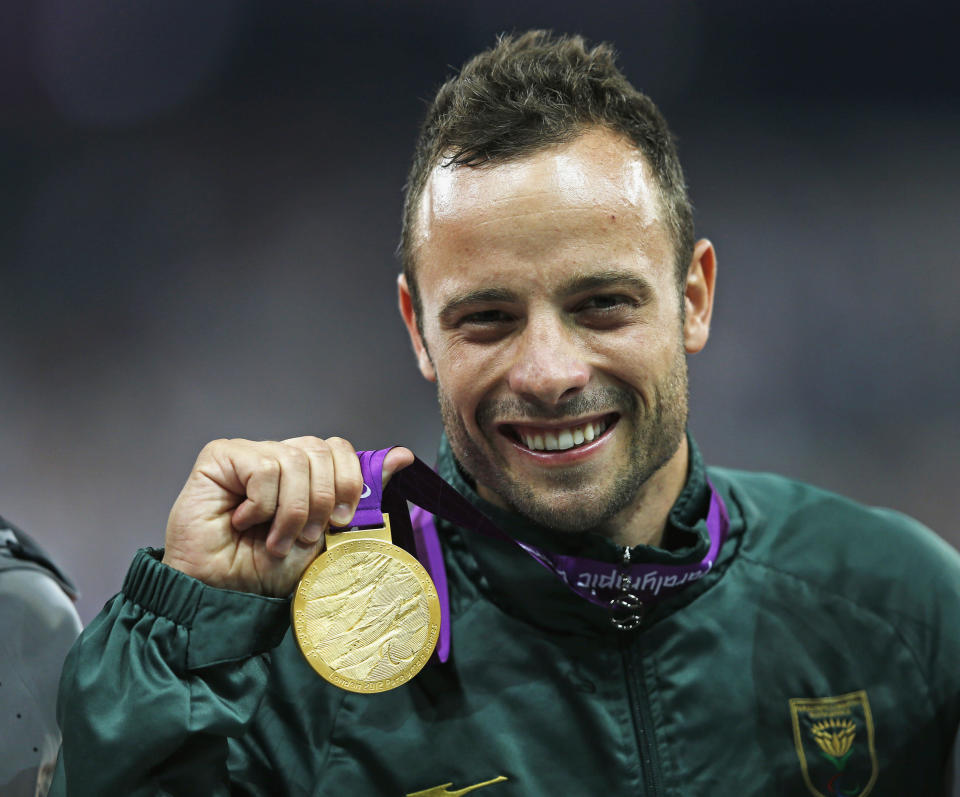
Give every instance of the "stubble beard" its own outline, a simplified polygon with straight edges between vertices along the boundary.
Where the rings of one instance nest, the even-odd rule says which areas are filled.
[[[453,453],[463,468],[476,482],[490,490],[510,509],[541,526],[567,533],[593,532],[613,537],[618,515],[639,501],[650,478],[672,458],[680,446],[685,433],[688,408],[688,384],[686,360],[680,348],[670,372],[655,386],[650,406],[640,402],[634,392],[619,386],[604,386],[588,394],[582,394],[552,410],[519,399],[497,400],[481,403],[477,409],[477,425],[486,436],[497,435],[494,419],[523,417],[531,420],[583,416],[598,412],[616,411],[621,415],[617,424],[630,424],[632,428],[625,461],[612,479],[597,480],[590,465],[543,471],[547,484],[534,486],[515,477],[509,471],[507,462],[492,444],[483,445],[473,439],[439,382],[438,395],[444,428]]]

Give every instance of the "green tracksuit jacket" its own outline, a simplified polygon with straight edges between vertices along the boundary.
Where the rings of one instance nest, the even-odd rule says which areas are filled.
[[[453,658],[445,665],[430,664],[414,681],[384,694],[360,695],[340,691],[313,674],[289,632],[289,602],[210,588],[160,564],[156,550],[139,552],[122,587],[73,648],[62,676],[59,711],[64,743],[52,795],[288,795],[430,797],[479,793],[482,797],[640,795],[940,795],[960,715],[960,555],[918,523],[888,510],[872,509],[779,476],[710,469],[709,476],[731,513],[730,533],[714,569],[647,613],[636,631],[615,631],[605,610],[585,602],[515,546],[441,524],[453,615]],[[693,446],[688,482],[670,517],[665,549],[636,548],[633,559],[676,563],[700,559],[706,549],[707,472]],[[465,481],[444,444],[440,473],[512,536],[558,550],[557,538],[483,502]],[[564,552],[620,563],[623,550],[599,537],[566,542]]]

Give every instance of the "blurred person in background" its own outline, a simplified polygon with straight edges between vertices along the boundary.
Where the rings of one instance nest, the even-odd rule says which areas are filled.
[[[60,735],[55,716],[57,688],[64,658],[81,630],[81,623],[73,602],[77,596],[74,585],[26,533],[0,517],[0,752],[0,796],[5,797],[30,797],[47,794],[60,744]]]
[[[709,335],[717,271],[714,247],[694,237],[690,205],[672,137],[658,109],[617,70],[610,46],[587,47],[581,39],[534,32],[500,40],[440,88],[423,126],[406,190],[398,303],[423,377],[436,383],[444,429],[438,473],[508,538],[491,539],[438,518],[453,627],[453,653],[401,686],[379,694],[348,693],[315,676],[289,630],[290,595],[333,527],[349,525],[365,488],[354,447],[342,438],[213,442],[203,449],[169,516],[165,549],[139,551],[121,590],[71,651],[61,687],[62,750],[54,794],[348,794],[424,796],[489,791],[490,795],[615,794],[944,794],[960,712],[959,557],[931,532],[910,519],[774,475],[707,468],[687,429],[687,356],[703,349]],[[383,461],[384,482],[413,463],[411,451],[396,447]]]

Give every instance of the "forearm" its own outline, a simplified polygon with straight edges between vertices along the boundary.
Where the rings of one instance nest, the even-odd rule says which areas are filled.
[[[153,553],[139,552],[121,590],[83,634],[68,656],[60,686],[58,716],[63,734],[63,747],[51,795],[152,794],[167,792],[178,794],[227,795],[231,791],[227,760],[227,739],[242,737],[257,710],[267,683],[268,665],[264,654],[279,643],[288,624],[288,601],[214,589],[160,564]]]

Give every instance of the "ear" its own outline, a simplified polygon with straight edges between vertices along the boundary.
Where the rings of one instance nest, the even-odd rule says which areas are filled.
[[[436,382],[436,373],[431,359],[421,336],[413,301],[405,276],[401,274],[398,278],[398,297],[399,309],[411,340],[421,374],[429,381]]]
[[[685,309],[684,330],[684,342],[686,353],[691,354],[698,352],[706,345],[709,335],[713,305],[716,270],[716,255],[712,243],[706,239],[701,239],[695,245],[684,289],[684,305]]]

